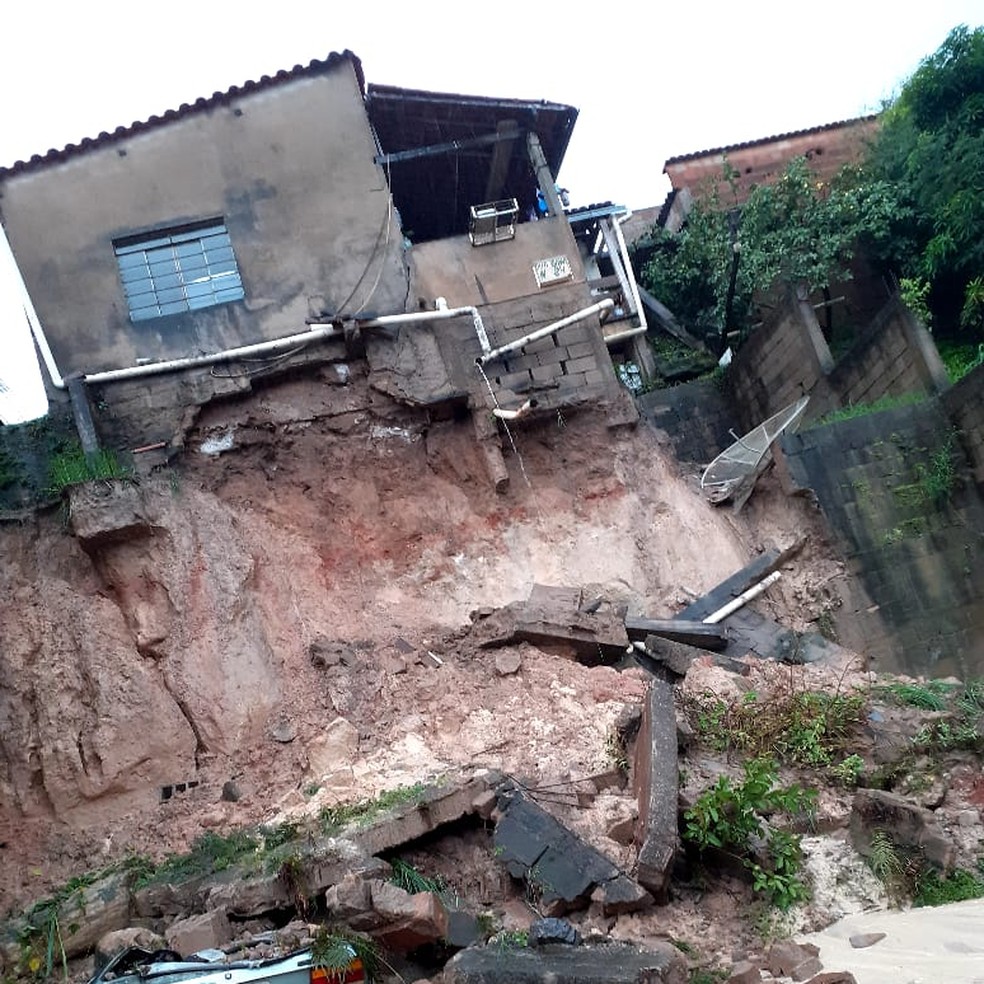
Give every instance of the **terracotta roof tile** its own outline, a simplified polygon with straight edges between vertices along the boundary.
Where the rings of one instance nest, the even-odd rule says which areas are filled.
[[[277,86],[298,78],[315,76],[328,72],[344,61],[350,62],[354,67],[361,91],[365,92],[365,79],[360,59],[347,49],[340,53],[332,52],[323,60],[316,59],[305,65],[295,65],[291,70],[280,70],[274,76],[264,75],[259,80],[249,80],[241,85],[233,85],[227,90],[214,92],[211,97],[200,97],[192,103],[184,103],[159,115],[154,115],[143,121],[136,121],[128,126],[118,126],[112,132],[102,131],[96,138],[85,138],[77,144],[70,144],[60,149],[52,149],[43,155],[35,154],[27,161],[18,161],[7,167],[0,167],[0,179],[61,162],[73,157],[200,112],[206,111],[240,96]]]

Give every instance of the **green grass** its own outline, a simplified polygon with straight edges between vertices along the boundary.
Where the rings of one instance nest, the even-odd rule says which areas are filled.
[[[945,697],[956,688],[952,685],[933,680],[923,684],[912,684],[900,682],[894,682],[878,685],[871,690],[874,695],[892,699],[896,703],[903,706],[908,706],[930,711],[943,711],[946,707]]]
[[[123,463],[114,451],[101,449],[87,455],[78,444],[52,456],[49,465],[49,493],[59,494],[70,486],[94,480],[107,479],[118,479],[133,480],[133,468]]]
[[[913,392],[896,396],[885,396],[870,403],[851,404],[837,409],[802,428],[805,430],[824,425],[848,420],[878,412],[914,405],[926,401],[925,393]]]
[[[341,804],[323,808],[320,813],[320,819],[323,832],[329,835],[334,835],[350,825],[366,826],[379,815],[398,806],[420,802],[427,788],[424,784],[419,783],[412,786],[402,786],[382,793],[373,799]]]
[[[248,858],[256,857],[261,848],[261,840],[258,834],[249,830],[238,830],[224,836],[208,830],[193,842],[190,850],[184,854],[172,855],[150,870],[143,873],[138,879],[138,887],[163,881],[182,882],[220,872]]]

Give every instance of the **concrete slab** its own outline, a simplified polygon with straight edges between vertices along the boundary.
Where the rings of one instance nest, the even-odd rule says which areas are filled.
[[[676,719],[672,684],[661,680],[653,680],[644,703],[642,722],[636,744],[633,774],[639,810],[635,840],[640,845],[636,873],[639,883],[651,892],[658,902],[666,903],[671,868],[678,845],[678,775]]]

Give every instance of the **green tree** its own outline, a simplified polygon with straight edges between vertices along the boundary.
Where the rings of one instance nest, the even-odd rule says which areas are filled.
[[[912,291],[924,290],[936,324],[945,334],[959,326],[984,330],[984,167],[984,28],[955,27],[938,50],[924,60],[882,114],[880,131],[871,156],[872,172],[878,179],[890,182],[909,211],[909,221],[893,240],[882,244],[876,254],[909,283]]]
[[[833,281],[851,278],[850,262],[859,243],[869,245],[882,255],[910,216],[889,182],[872,178],[860,167],[844,168],[830,183],[820,181],[803,158],[794,159],[775,183],[754,187],[743,207],[729,206],[715,195],[696,203],[683,230],[676,235],[660,230],[655,233],[657,252],[641,273],[644,284],[698,334],[718,340],[718,349],[723,348],[725,330],[747,330],[754,317],[754,298],[786,283],[805,283],[811,291],[829,287]]]

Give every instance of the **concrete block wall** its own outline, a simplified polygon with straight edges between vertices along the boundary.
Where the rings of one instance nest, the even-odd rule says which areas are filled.
[[[932,399],[921,404],[873,414],[784,436],[781,449],[792,477],[800,486],[812,489],[840,549],[873,604],[872,610],[842,621],[842,642],[867,654],[878,670],[942,676],[953,673],[963,678],[981,675],[984,662],[984,540],[972,532],[984,529],[984,502],[970,477],[972,465],[956,437],[945,399]],[[950,467],[954,481],[941,497],[934,497],[931,476],[944,474]]]
[[[890,299],[829,376],[828,385],[842,405],[870,404],[884,397],[914,392],[940,393],[949,385],[943,365],[927,332],[896,296]]]
[[[971,465],[973,477],[979,488],[984,490],[984,366],[979,366],[950,388],[942,397],[947,412],[958,432],[958,437]]]
[[[872,403],[885,396],[902,396],[913,392],[934,395],[948,388],[947,375],[930,336],[897,297],[892,297],[836,366],[810,303],[791,293],[773,318],[754,330],[735,358],[731,375],[732,395],[744,425],[750,428],[806,394],[811,398],[805,420],[814,420],[841,406]]]
[[[672,387],[650,391],[638,399],[640,413],[649,424],[666,435],[679,462],[694,465],[699,472],[735,440],[730,433],[737,423],[735,412],[721,387],[711,380],[696,380]]]

